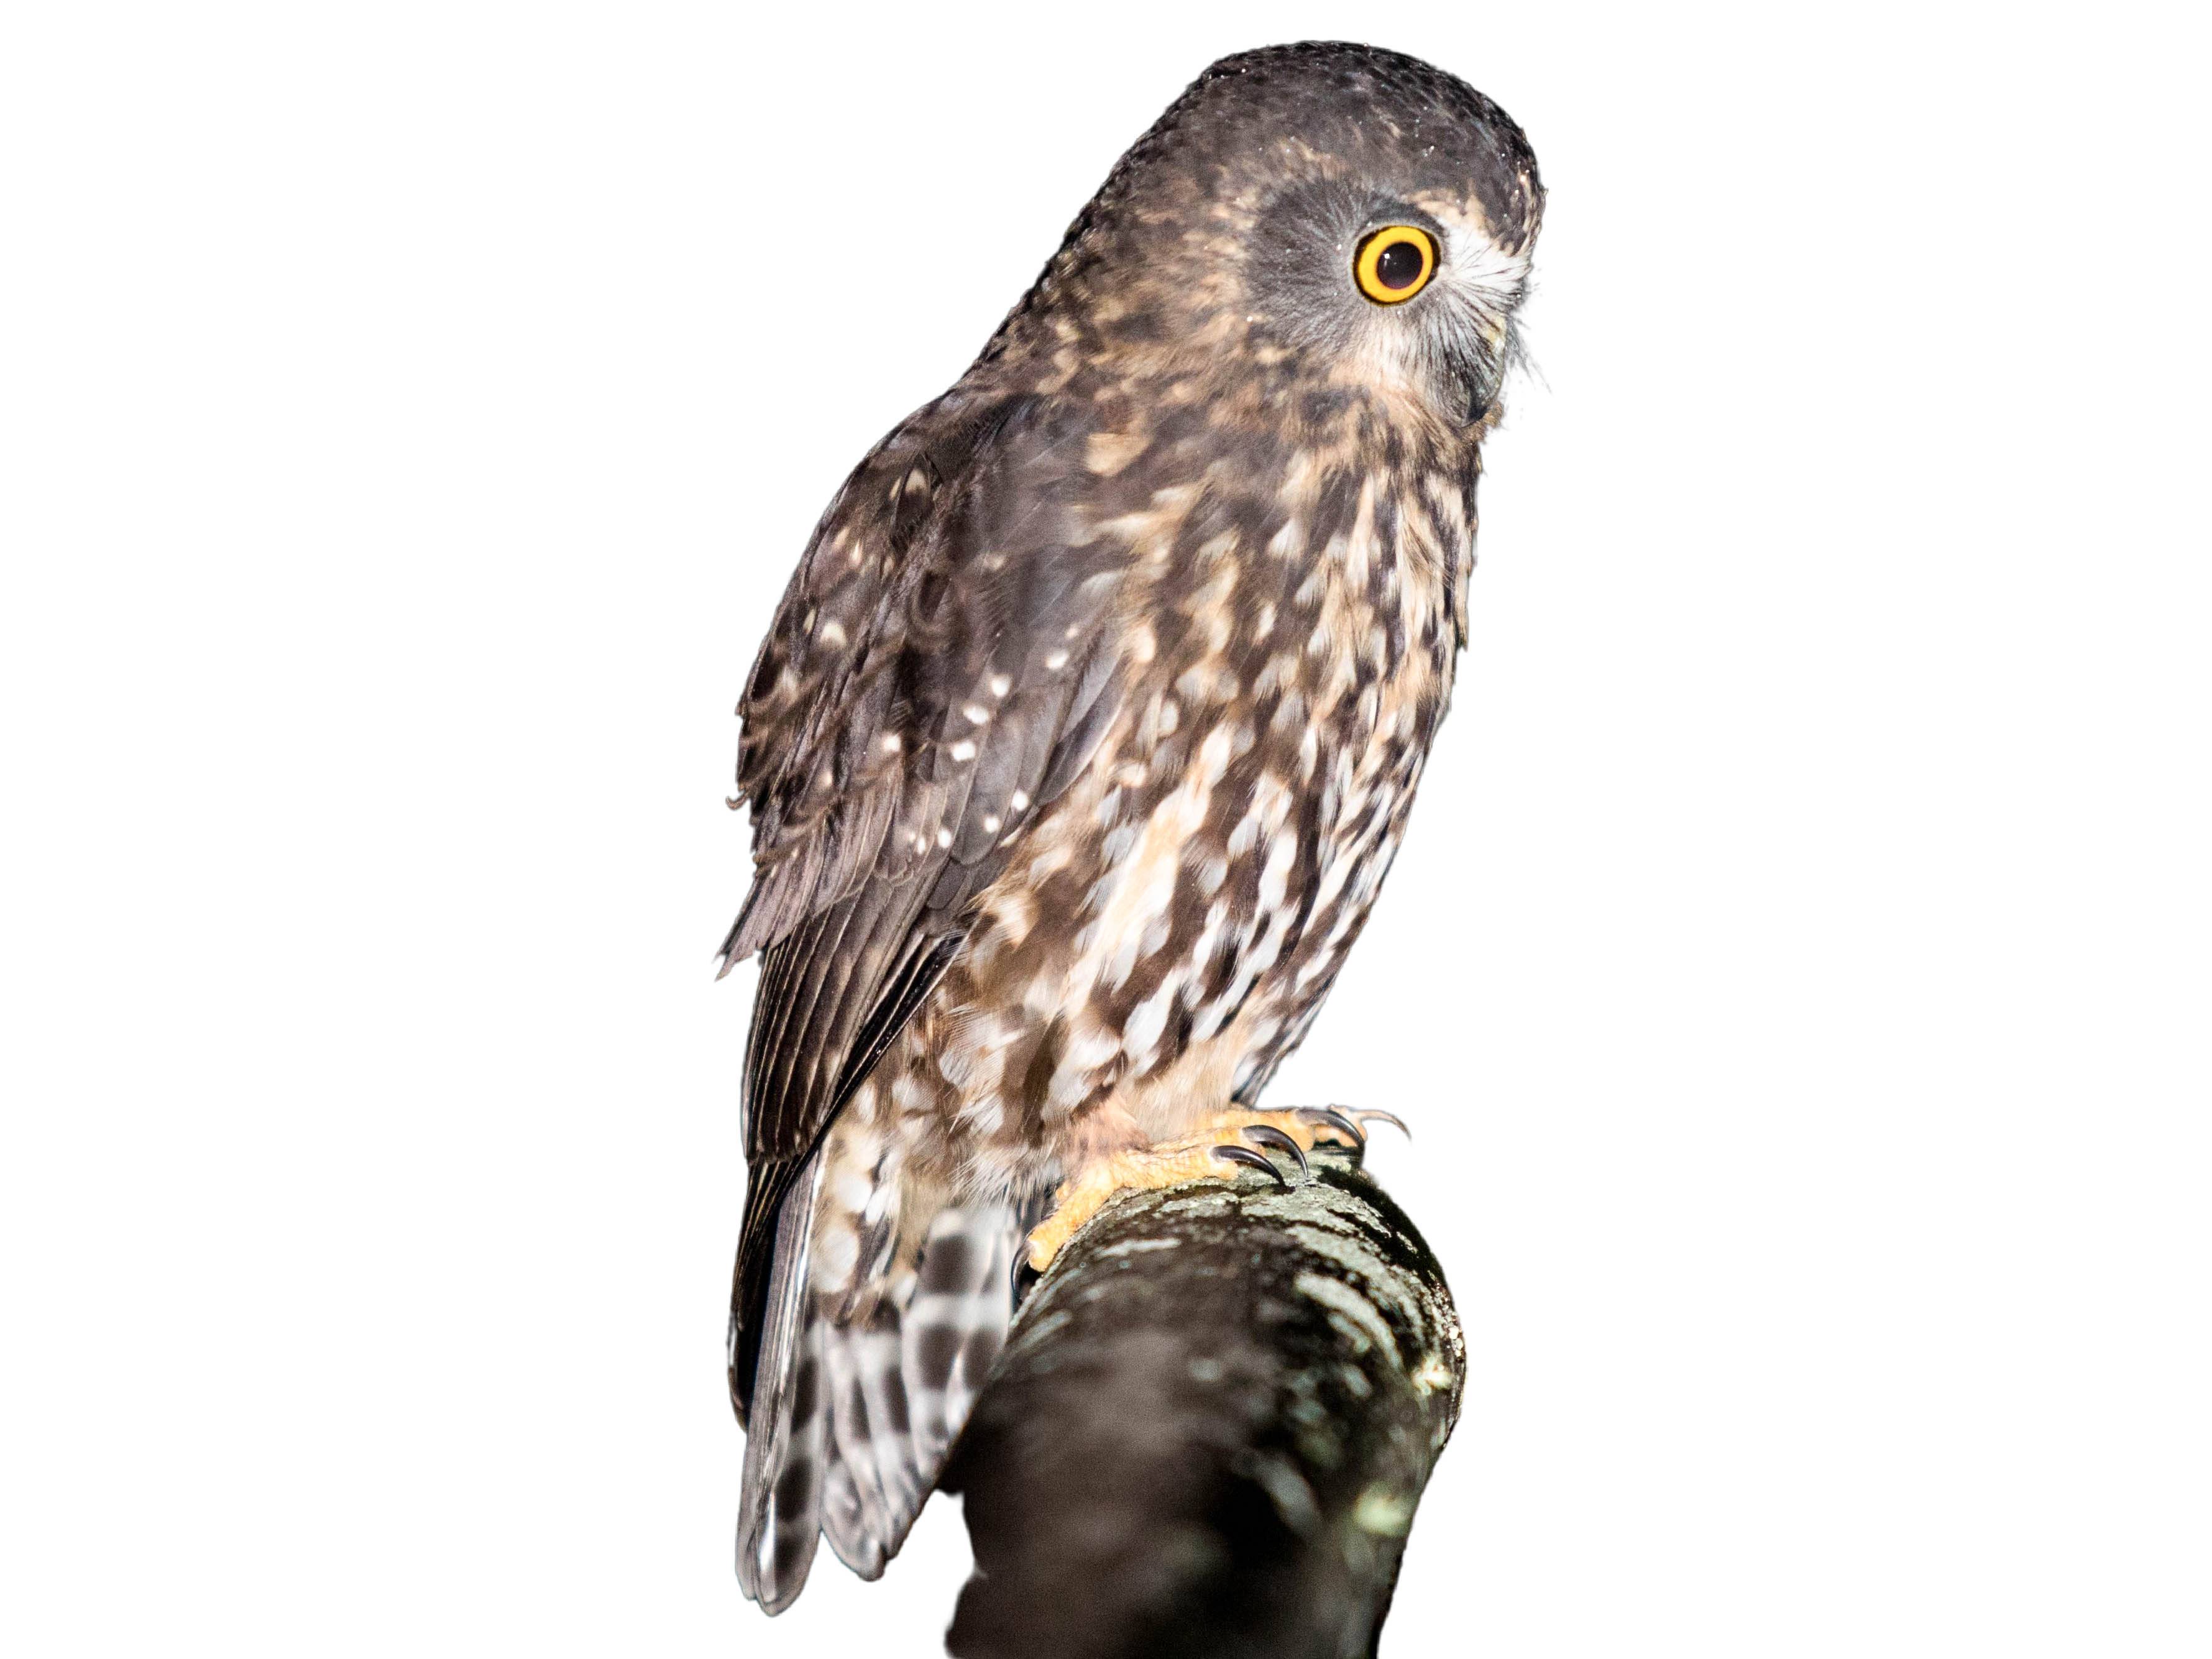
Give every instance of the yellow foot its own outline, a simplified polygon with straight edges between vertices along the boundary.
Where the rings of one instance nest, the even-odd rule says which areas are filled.
[[[1054,1193],[1054,1209],[1028,1237],[1030,1266],[1042,1273],[1066,1243],[1112,1198],[1122,1191],[1156,1189],[1200,1180],[1234,1180],[1241,1167],[1259,1167],[1288,1185],[1284,1175],[1265,1154],[1267,1149],[1285,1152],[1302,1174],[1306,1170],[1304,1154],[1323,1139],[1358,1150],[1365,1142],[1361,1121],[1370,1116],[1397,1121],[1387,1114],[1340,1112],[1329,1108],[1277,1111],[1228,1110],[1210,1120],[1196,1133],[1150,1147],[1112,1152],[1082,1164]]]

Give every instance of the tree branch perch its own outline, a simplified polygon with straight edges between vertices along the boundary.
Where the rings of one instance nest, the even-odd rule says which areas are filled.
[[[1263,1176],[1121,1197],[1070,1243],[1030,1294],[945,1474],[945,1489],[963,1492],[975,1564],[946,1640],[955,1659],[1123,1659],[1133,1656],[1346,1659],[1374,1653],[1419,1497],[1455,1420],[1464,1376],[1464,1340],[1439,1266],[1407,1218],[1348,1155],[1325,1151],[1312,1157],[1312,1178],[1285,1191]]]

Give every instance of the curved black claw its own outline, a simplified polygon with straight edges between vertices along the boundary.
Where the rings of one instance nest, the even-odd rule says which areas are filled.
[[[1284,1189],[1288,1190],[1291,1184],[1273,1161],[1262,1154],[1244,1146],[1234,1145],[1222,1145],[1211,1148],[1211,1155],[1214,1159],[1261,1170],[1273,1178]]]
[[[1409,1141],[1412,1138],[1410,1128],[1402,1120],[1389,1111],[1372,1109],[1364,1109],[1353,1111],[1351,1115],[1363,1124],[1370,1121],[1382,1121],[1396,1127]]]
[[[1288,1152],[1298,1169],[1303,1178],[1310,1178],[1310,1170],[1304,1152],[1296,1140],[1284,1131],[1267,1124],[1254,1124],[1245,1127],[1243,1133],[1244,1139],[1256,1146]]]
[[[1297,1113],[1302,1121],[1334,1130],[1344,1136],[1356,1151],[1364,1151],[1367,1138],[1364,1127],[1352,1118],[1333,1108],[1300,1108]]]

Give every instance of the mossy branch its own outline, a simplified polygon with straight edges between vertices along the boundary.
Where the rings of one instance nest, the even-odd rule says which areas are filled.
[[[956,1659],[1123,1659],[1123,1656],[1346,1659],[1374,1653],[1420,1493],[1455,1420],[1464,1376],[1464,1341],[1440,1267],[1410,1222],[1347,1154],[1314,1155],[1311,1176],[1285,1190],[1262,1176],[1121,1197],[1068,1245],[1030,1294],[949,1466],[944,1486],[963,1492],[975,1564],[946,1641]]]

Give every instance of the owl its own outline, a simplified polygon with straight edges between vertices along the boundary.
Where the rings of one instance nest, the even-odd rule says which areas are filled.
[[[1359,1134],[1346,1115],[1261,1109],[1267,1080],[1305,1035],[1365,920],[1399,844],[1463,644],[1481,441],[1494,424],[1544,198],[1534,156],[1516,125],[1472,87],[1415,58],[1352,44],[1255,50],[1212,64],[1121,160],[975,362],[947,392],[898,424],[847,479],[814,532],[745,684],[735,805],[750,804],[755,874],[722,958],[761,958],[743,1079],[748,1182],[732,1297],[729,1377],[747,1438],[737,1556],[742,1588],[772,1613],[797,1596],[823,1535],[848,1566],[873,1577],[902,1542],[1004,1337],[1018,1283],[1118,1190],[1295,1167],[1316,1141]]]

